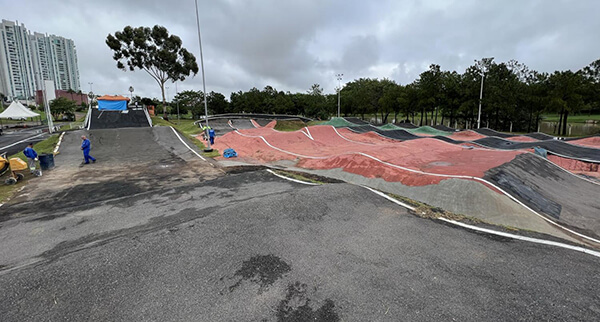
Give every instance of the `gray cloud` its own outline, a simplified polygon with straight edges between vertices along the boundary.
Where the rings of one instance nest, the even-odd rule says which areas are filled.
[[[279,90],[305,91],[314,83],[320,83],[328,93],[338,85],[333,75],[343,72],[345,81],[361,77],[388,77],[404,84],[411,82],[432,63],[440,64],[443,69],[462,72],[478,58],[492,56],[498,61],[516,59],[539,71],[576,70],[599,58],[600,46],[595,32],[600,29],[600,22],[596,17],[600,4],[594,0],[569,1],[565,0],[481,1],[470,0],[442,1],[348,1],[334,0],[328,1],[223,0],[219,1],[199,1],[207,83],[207,89],[221,92],[228,96],[230,92],[271,85]],[[94,92],[111,94],[128,94],[127,89],[131,84],[141,96],[160,97],[160,91],[155,82],[143,71],[125,72],[118,70],[104,41],[107,35],[121,29],[126,25],[143,26],[163,25],[182,38],[184,45],[199,58],[199,53],[193,1],[128,0],[82,1],[0,0],[1,18],[25,23],[29,30],[60,35],[74,40],[77,46],[82,87],[88,91],[88,82],[94,82]],[[201,74],[178,85],[179,90],[201,89]],[[170,97],[174,94],[175,85],[169,84]]]

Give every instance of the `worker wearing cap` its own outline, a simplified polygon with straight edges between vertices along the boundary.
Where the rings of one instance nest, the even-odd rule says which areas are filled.
[[[23,154],[27,157],[28,163],[31,173],[33,173],[36,167],[35,163],[38,159],[38,155],[36,151],[33,148],[33,143],[29,143],[27,147],[24,149]]]

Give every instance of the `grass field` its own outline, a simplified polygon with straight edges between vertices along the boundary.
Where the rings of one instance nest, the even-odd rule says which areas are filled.
[[[202,141],[197,139],[198,138],[194,137],[202,132],[201,128],[194,124],[195,120],[187,119],[180,119],[179,122],[176,119],[172,121],[167,121],[159,117],[155,116],[152,119],[153,125],[164,126],[173,126],[179,132],[183,134],[191,140],[199,149],[203,151],[206,147]],[[214,148],[212,152],[202,152],[202,155],[206,157],[215,157],[220,155],[218,151]]]
[[[299,120],[277,120],[276,126],[274,128],[275,130],[282,131],[296,131],[303,128],[307,126],[307,124]]]
[[[589,120],[591,120],[600,121],[600,114],[595,114],[597,115],[569,115],[567,119],[568,124],[569,123],[584,123]],[[559,120],[559,116],[555,114],[548,114],[541,117],[543,117],[543,121],[556,122],[560,121]]]

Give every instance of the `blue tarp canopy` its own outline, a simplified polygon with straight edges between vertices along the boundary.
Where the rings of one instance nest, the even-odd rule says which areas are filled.
[[[127,110],[127,101],[124,100],[122,101],[102,100],[98,100],[98,110]]]

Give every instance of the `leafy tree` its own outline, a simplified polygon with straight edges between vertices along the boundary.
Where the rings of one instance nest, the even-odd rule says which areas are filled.
[[[549,93],[550,105],[555,111],[559,111],[560,119],[558,128],[559,128],[559,135],[567,135],[567,123],[569,113],[573,113],[581,109],[584,105],[584,101],[582,95],[582,86],[584,82],[584,78],[582,72],[573,72],[568,70],[566,71],[556,71],[548,78],[549,88]]]
[[[585,78],[585,83],[584,87],[586,104],[590,105],[590,110],[589,112],[591,115],[594,109],[600,109],[600,58],[582,69],[582,73]]]
[[[420,96],[419,103],[421,110],[421,119],[420,124],[423,125],[427,124],[427,112],[432,110],[432,113],[439,104],[441,97],[442,73],[439,65],[431,64],[428,71],[421,73],[417,82]],[[425,123],[423,123],[423,119],[425,116]]]
[[[50,101],[50,110],[52,115],[54,119],[59,119],[59,116],[62,115],[66,116],[71,119],[74,119],[74,113],[77,107],[75,102],[64,97],[59,97]]]
[[[291,97],[292,96],[287,94],[282,91],[280,91],[277,95],[276,99],[275,100],[275,109],[273,112],[277,114],[287,114],[295,115],[299,114],[294,112],[294,105]]]
[[[326,99],[323,95],[323,90],[319,84],[313,84],[307,92],[306,101],[306,106],[304,111],[306,116],[309,117],[319,119],[327,119],[329,116],[326,110]]]
[[[212,114],[222,114],[227,112],[229,104],[223,94],[212,91],[208,94],[207,106],[208,105],[209,112]]]
[[[392,112],[394,112],[394,121],[399,113],[401,107],[400,102],[400,98],[402,94],[403,87],[390,80],[384,79],[382,82],[383,88],[383,92],[381,98],[379,99],[379,103],[382,108],[382,123],[387,123],[388,116]]]
[[[134,71],[136,68],[146,71],[158,84],[161,90],[163,106],[163,112],[166,116],[165,84],[168,80],[173,81],[182,81],[191,74],[196,75],[199,69],[194,56],[183,47],[181,39],[175,35],[169,35],[168,30],[164,27],[156,25],[152,28],[146,27],[140,27],[134,28],[127,26],[121,31],[117,31],[114,36],[110,34],[107,36],[106,43],[110,49],[114,51],[113,58],[117,63],[118,69]]]
[[[199,119],[201,115],[205,115],[203,100],[204,95],[202,91],[187,90],[180,92],[175,96],[173,100],[175,104],[179,103],[180,113],[185,114],[191,111],[193,119]]]

